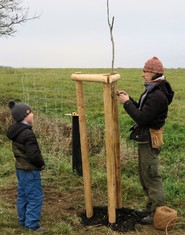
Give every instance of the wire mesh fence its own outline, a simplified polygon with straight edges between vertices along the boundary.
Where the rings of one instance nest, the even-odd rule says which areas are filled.
[[[28,74],[22,75],[21,79],[22,89],[22,98],[23,102],[30,104],[30,105],[36,112],[40,113],[42,112],[46,114],[52,114],[51,117],[56,117],[60,116],[63,112],[63,88],[62,83],[59,83],[60,77],[59,75],[53,74],[47,74],[47,79],[45,75],[41,73],[36,73],[38,74]]]
[[[26,73],[21,76],[22,101],[29,104],[33,109],[36,116],[36,123],[41,123],[36,128],[39,133],[43,132],[43,135],[47,135],[48,143],[51,149],[51,142],[54,147],[55,145],[54,151],[61,148],[55,144],[55,141],[59,143],[63,151],[68,154],[72,153],[71,133],[72,127],[72,118],[70,115],[66,116],[65,114],[73,111],[77,111],[76,104],[75,83],[72,81],[72,86],[74,87],[73,94],[73,105],[70,104],[72,101],[66,97],[66,92],[67,86],[64,84],[65,82],[59,74],[52,74],[36,73]],[[84,83],[84,96],[86,116],[88,134],[89,152],[90,156],[98,154],[105,156],[105,119],[103,97],[103,88],[101,84]],[[135,158],[137,153],[136,146],[135,144],[129,144],[126,138],[120,140],[121,144],[121,160],[130,161],[130,156]],[[48,130],[43,131],[43,123]],[[68,102],[69,106],[65,104]],[[40,116],[45,115],[47,116]]]

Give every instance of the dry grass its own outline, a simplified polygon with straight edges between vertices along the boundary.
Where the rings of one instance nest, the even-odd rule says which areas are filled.
[[[61,152],[68,156],[72,154],[72,126],[71,122],[64,119],[54,118],[49,117],[43,114],[36,114],[34,117],[34,121],[33,125],[34,131],[37,137],[40,144],[41,148],[43,148],[48,152],[56,156],[61,155]],[[90,155],[92,155],[100,153],[104,147],[104,130],[92,124],[89,128],[88,133],[89,151]],[[14,122],[11,116],[9,108],[1,107],[0,110],[0,124],[1,122],[0,131],[1,133],[5,134],[8,127]],[[5,137],[3,134],[0,138],[0,141],[3,142]]]

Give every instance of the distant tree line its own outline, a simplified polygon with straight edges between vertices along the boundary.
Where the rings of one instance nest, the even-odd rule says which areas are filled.
[[[7,68],[13,68],[10,66],[4,66],[0,65],[0,69]]]

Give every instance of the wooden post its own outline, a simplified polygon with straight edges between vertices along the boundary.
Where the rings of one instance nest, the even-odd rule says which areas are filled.
[[[85,198],[86,214],[87,218],[91,218],[93,215],[92,197],[91,182],[90,173],[90,169],[88,155],[88,141],[87,132],[86,121],[84,104],[83,91],[83,86],[82,82],[76,81],[76,86],[77,100],[78,106],[79,120],[80,134],[80,138],[82,157],[82,166],[83,172],[84,190]]]
[[[114,136],[114,149],[115,163],[115,167],[116,185],[116,208],[121,208],[122,206],[122,200],[121,183],[121,171],[120,154],[120,144],[119,131],[119,127],[118,110],[118,100],[116,95],[117,87],[117,80],[113,85],[112,95],[113,97],[113,126],[114,128],[113,132]]]
[[[116,221],[116,212],[115,210],[116,206],[115,187],[115,168],[114,149],[114,145],[113,126],[113,111],[112,107],[111,90],[111,84],[104,84],[104,105],[105,121],[106,141],[106,145],[107,165],[107,176],[108,196],[108,208],[109,222],[111,223],[115,223]]]
[[[92,197],[91,186],[90,171],[88,155],[88,151],[87,132],[85,114],[84,102],[83,93],[83,86],[82,82],[96,82],[103,83],[104,93],[104,111],[105,115],[106,147],[107,169],[107,176],[108,198],[108,214],[110,223],[116,223],[116,208],[121,208],[122,204],[121,197],[121,183],[120,160],[120,144],[119,139],[118,116],[118,110],[116,92],[117,86],[117,82],[120,78],[120,74],[86,74],[76,73],[72,74],[71,78],[76,81],[76,86],[78,107],[79,119],[80,133],[80,137],[82,157],[82,163],[85,195],[86,213],[87,218],[93,217]],[[114,90],[111,88],[114,87]]]

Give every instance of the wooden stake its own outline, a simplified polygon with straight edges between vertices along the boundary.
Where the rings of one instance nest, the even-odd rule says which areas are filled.
[[[111,223],[115,223],[116,221],[116,217],[115,206],[116,202],[115,197],[115,165],[114,152],[113,147],[114,149],[113,129],[113,112],[112,108],[111,89],[111,84],[104,84],[104,103],[105,121],[106,141],[106,145],[107,165],[107,176],[108,196],[108,210],[109,222]]]
[[[83,172],[84,190],[85,198],[86,214],[87,218],[91,218],[93,215],[92,197],[91,182],[90,173],[90,169],[88,155],[88,141],[87,132],[86,121],[84,103],[83,90],[83,86],[82,82],[78,82],[77,80],[76,85],[77,100],[78,106],[79,120],[80,134],[80,138],[82,157],[82,166]]]
[[[82,162],[84,185],[85,200],[86,210],[86,214],[87,218],[93,217],[92,197],[90,171],[88,155],[88,143],[85,113],[82,81],[99,82],[103,83],[104,93],[104,105],[105,121],[106,141],[107,173],[108,202],[108,214],[110,223],[116,223],[116,208],[121,208],[122,204],[121,195],[121,183],[120,160],[120,145],[119,138],[118,115],[118,109],[116,93],[117,85],[117,81],[121,76],[118,74],[87,74],[75,73],[77,74],[72,74],[71,78],[76,81],[76,88],[78,108],[79,118],[80,133],[80,137],[82,157]]]
[[[113,86],[112,92],[113,100],[113,118],[114,126],[113,124],[114,129],[113,134],[114,132],[114,149],[115,163],[115,167],[116,185],[116,208],[121,208],[122,206],[122,200],[121,183],[121,171],[120,154],[120,145],[119,130],[119,126],[118,109],[118,100],[116,95],[117,87],[117,82],[115,82]]]

